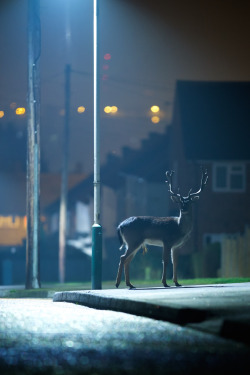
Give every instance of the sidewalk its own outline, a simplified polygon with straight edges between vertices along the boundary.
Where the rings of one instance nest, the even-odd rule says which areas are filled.
[[[166,321],[214,334],[250,345],[250,283],[205,285],[163,288],[136,288],[131,290],[125,289],[115,289],[88,291],[56,292],[52,301],[57,302],[61,301],[81,304],[90,307],[101,309],[119,311],[141,316],[149,317]]]

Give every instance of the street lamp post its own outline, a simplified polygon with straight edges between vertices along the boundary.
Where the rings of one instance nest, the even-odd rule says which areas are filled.
[[[28,3],[28,87],[28,140],[27,163],[27,230],[26,253],[26,289],[40,288],[39,261],[39,228],[40,222],[39,218],[40,194],[40,72],[39,68],[40,52],[40,0],[29,0]]]
[[[99,0],[93,0],[93,39],[94,61],[94,223],[92,227],[92,289],[102,289],[102,228],[100,224],[100,84],[99,61]]]
[[[71,67],[68,63],[65,68],[65,107],[63,136],[62,161],[61,184],[61,193],[59,215],[59,282],[64,284],[65,280],[65,266],[66,244],[67,220],[67,206],[68,184],[68,170],[69,154],[70,114],[70,85]]]

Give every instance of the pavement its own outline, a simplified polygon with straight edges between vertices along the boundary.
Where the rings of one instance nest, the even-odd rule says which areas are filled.
[[[106,290],[93,290],[58,292],[54,294],[53,302],[68,302],[78,304],[97,309],[118,311],[140,316],[147,317],[172,323],[208,333],[248,345],[250,345],[250,283],[240,283],[236,284],[227,284],[203,285],[161,288],[110,289]]]
[[[250,374],[250,282],[239,284],[203,285],[163,288],[150,288],[91,290],[56,292],[52,298],[43,298],[43,289],[28,298],[21,293],[22,298],[11,298],[11,293],[0,299],[0,375],[19,375],[29,374],[52,375],[66,374],[71,375],[115,375],[119,374],[134,375],[142,374],[149,375],[182,374],[193,375],[202,373],[204,375],[228,373]],[[21,286],[15,295],[22,291]]]
[[[134,375],[164,375],[169,374],[184,375],[191,375],[243,374],[250,375],[250,346],[183,326],[163,321],[110,310],[98,310],[72,303],[61,302],[55,303],[50,299],[4,298],[0,300],[0,375],[38,375]]]

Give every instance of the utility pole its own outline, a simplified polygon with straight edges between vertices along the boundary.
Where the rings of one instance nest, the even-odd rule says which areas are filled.
[[[71,67],[68,63],[65,68],[65,113],[64,122],[63,137],[62,160],[61,185],[60,213],[59,214],[59,282],[61,283],[65,282],[65,265],[66,243],[67,217],[67,204],[68,182],[68,170],[69,148],[69,133],[70,111],[70,83]]]
[[[102,228],[100,224],[100,80],[99,57],[99,0],[93,0],[93,39],[94,61],[94,223],[92,227],[92,289],[102,289]]]
[[[27,101],[28,111],[28,139],[27,162],[27,189],[26,193],[27,227],[26,256],[26,289],[40,288],[39,250],[39,236],[40,214],[40,68],[39,64],[40,56],[40,0],[28,0],[28,97]]]

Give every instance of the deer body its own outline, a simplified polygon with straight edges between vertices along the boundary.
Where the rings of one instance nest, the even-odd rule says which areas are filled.
[[[133,289],[135,287],[130,283],[129,270],[129,265],[132,260],[141,247],[146,244],[163,247],[162,260],[163,265],[162,282],[164,287],[168,287],[166,280],[166,270],[170,252],[173,265],[173,280],[176,286],[180,286],[177,280],[177,258],[176,249],[182,246],[188,238],[192,230],[193,225],[192,202],[199,198],[199,194],[207,180],[207,174],[203,175],[202,184],[202,188],[198,192],[191,195],[191,190],[188,197],[183,197],[178,194],[173,193],[171,186],[173,172],[167,172],[167,176],[172,200],[180,205],[180,213],[178,217],[161,217],[139,216],[130,217],[119,224],[118,229],[118,236],[121,244],[120,251],[125,245],[126,249],[125,254],[121,256],[116,281],[116,288],[120,284],[123,266],[124,268],[126,285]]]
[[[140,247],[144,244],[152,245],[157,246],[163,246],[163,244],[168,244],[171,248],[175,245],[181,245],[191,231],[192,230],[192,226],[190,222],[186,222],[186,218],[182,216],[176,217],[154,217],[140,216],[138,217],[131,217],[125,220],[118,226],[118,230],[120,233],[123,240],[123,245],[126,244],[132,246],[134,241],[140,242]],[[136,237],[136,240],[133,239]]]

